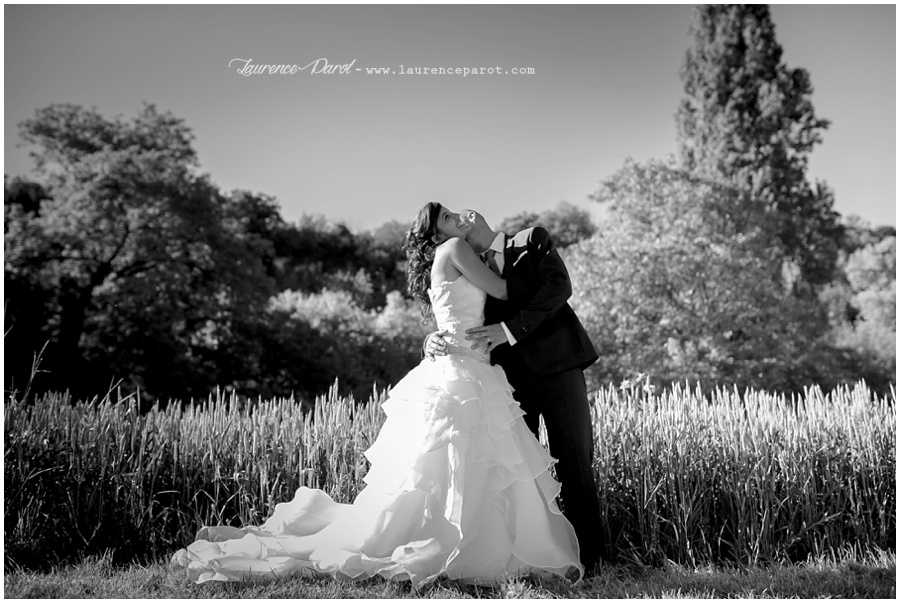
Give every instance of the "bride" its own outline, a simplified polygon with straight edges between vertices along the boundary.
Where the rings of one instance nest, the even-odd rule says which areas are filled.
[[[583,574],[575,532],[555,503],[560,487],[548,471],[553,461],[528,428],[502,368],[490,365],[488,355],[465,341],[465,329],[482,324],[486,293],[505,300],[507,283],[488,268],[464,240],[469,224],[433,201],[421,209],[406,236],[409,293],[423,301],[423,315],[433,311],[439,329],[450,332],[450,354],[421,362],[393,388],[383,406],[387,418],[375,442],[365,453],[371,464],[363,489],[352,504],[337,503],[322,491],[301,486],[292,501],[276,505],[273,515],[260,527],[203,527],[192,544],[174,554],[172,563],[185,568],[195,582],[240,580],[250,575],[331,574],[359,580],[377,575],[390,579],[409,580],[416,588],[441,576],[483,584],[496,583],[511,575],[555,574],[578,582]]]

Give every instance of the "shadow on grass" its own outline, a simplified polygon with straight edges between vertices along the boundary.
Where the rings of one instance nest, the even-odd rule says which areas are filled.
[[[649,569],[629,567],[610,567],[588,583],[580,595],[607,598],[657,597],[664,598],[889,598],[895,598],[896,588],[895,554],[886,552],[871,558],[866,562],[850,561],[825,562],[817,561],[800,564],[775,564],[768,567],[733,568],[710,567],[692,570],[673,564],[661,569]]]
[[[193,584],[184,572],[162,563],[116,568],[108,558],[92,558],[75,565],[57,568],[45,573],[23,570],[5,571],[4,598],[156,598],[189,599],[194,598],[375,599],[626,598],[896,598],[895,556],[894,552],[883,552],[864,558],[847,558],[835,561],[816,561],[794,565],[773,565],[769,567],[688,569],[673,564],[663,568],[641,568],[622,566],[607,566],[596,576],[573,587],[567,581],[531,577],[510,579],[497,586],[478,586],[444,578],[415,591],[408,582],[393,582],[378,578],[353,582],[325,576],[297,576],[269,579],[254,579],[246,582]]]

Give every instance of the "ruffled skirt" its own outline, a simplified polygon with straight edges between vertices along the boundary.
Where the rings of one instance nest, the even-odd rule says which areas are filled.
[[[292,573],[324,573],[357,580],[377,575],[390,579],[410,580],[416,588],[441,576],[485,584],[495,583],[511,575],[551,573],[577,581],[583,574],[575,532],[554,502],[560,487],[549,472],[553,460],[528,429],[503,371],[467,356],[452,355],[423,361],[395,386],[383,406],[387,418],[373,446],[365,453],[371,464],[363,489],[352,504],[338,504],[322,491],[301,487],[290,502],[278,504],[272,516],[260,527],[203,527],[194,542],[174,555],[171,563],[185,568],[196,582],[240,580],[252,575],[277,576]]]

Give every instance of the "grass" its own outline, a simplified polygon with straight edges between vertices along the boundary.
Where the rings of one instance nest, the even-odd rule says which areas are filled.
[[[468,586],[448,580],[436,582],[417,592],[411,590],[409,584],[389,582],[378,578],[354,583],[326,577],[291,577],[272,580],[257,580],[241,583],[208,583],[197,585],[189,582],[184,572],[161,563],[115,567],[110,556],[94,557],[73,565],[57,568],[45,573],[19,569],[5,572],[4,598],[149,598],[172,599],[207,598],[407,599],[516,598],[616,598],[896,598],[896,561],[894,553],[880,552],[864,554],[846,550],[839,555],[823,556],[802,563],[728,568],[710,566],[691,570],[671,563],[659,569],[633,565],[607,566],[595,577],[574,588],[561,581],[550,582],[517,578],[494,588]]]
[[[687,567],[732,563],[748,567],[820,556],[850,546],[893,551],[896,535],[895,397],[877,398],[862,384],[825,393],[815,387],[791,399],[757,391],[716,390],[709,393],[679,385],[653,395],[637,387],[596,391],[592,406],[596,449],[594,468],[600,495],[603,538],[620,562],[657,567],[671,561]],[[258,525],[301,485],[321,488],[341,503],[353,500],[369,467],[363,453],[370,446],[383,423],[382,394],[363,404],[338,396],[336,387],[307,414],[291,399],[262,400],[245,405],[223,396],[189,406],[155,407],[142,414],[139,400],[74,402],[65,395],[48,395],[28,404],[11,398],[4,406],[4,546],[7,559],[21,566],[40,570],[115,548],[115,565],[162,557],[187,544],[201,525]]]

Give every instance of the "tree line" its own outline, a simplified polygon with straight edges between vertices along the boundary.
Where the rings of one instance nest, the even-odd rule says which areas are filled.
[[[70,389],[77,396],[95,395],[117,385],[151,400],[204,398],[217,388],[232,388],[248,398],[291,395],[309,401],[336,380],[358,399],[395,382],[419,360],[422,338],[432,327],[422,323],[417,305],[404,295],[405,267],[400,247],[407,224],[393,220],[363,233],[315,215],[286,223],[274,198],[260,193],[221,190],[199,169],[191,131],[182,120],[148,103],[130,120],[106,118],[92,109],[62,103],[45,107],[20,125],[22,140],[33,148],[35,177],[4,179],[5,267],[5,389],[9,392]],[[681,67],[685,93],[677,112],[679,156],[640,164],[629,160],[592,195],[606,210],[595,224],[585,211],[564,203],[541,214],[522,212],[497,225],[508,232],[539,223],[551,231],[567,262],[575,290],[572,301],[602,356],[587,375],[592,387],[646,373],[659,385],[684,380],[786,391],[864,379],[876,390],[889,389],[895,375],[895,229],[873,227],[834,211],[834,192],[823,182],[810,183],[805,175],[809,156],[829,123],[814,114],[809,74],[785,66],[766,5],[697,7],[692,24],[694,42]]]
[[[601,372],[620,376],[639,366],[665,382],[688,379],[793,392],[814,383],[827,387],[861,378],[884,392],[895,379],[895,229],[867,227],[854,219],[842,219],[834,209],[834,193],[825,182],[807,180],[808,157],[830,123],[815,114],[809,73],[785,65],[767,5],[697,6],[691,23],[692,44],[680,69],[685,94],[677,109],[678,157],[638,164],[630,161],[600,186],[593,199],[607,206],[606,219],[594,239],[577,244],[571,263],[584,288],[576,299],[601,350]]]

